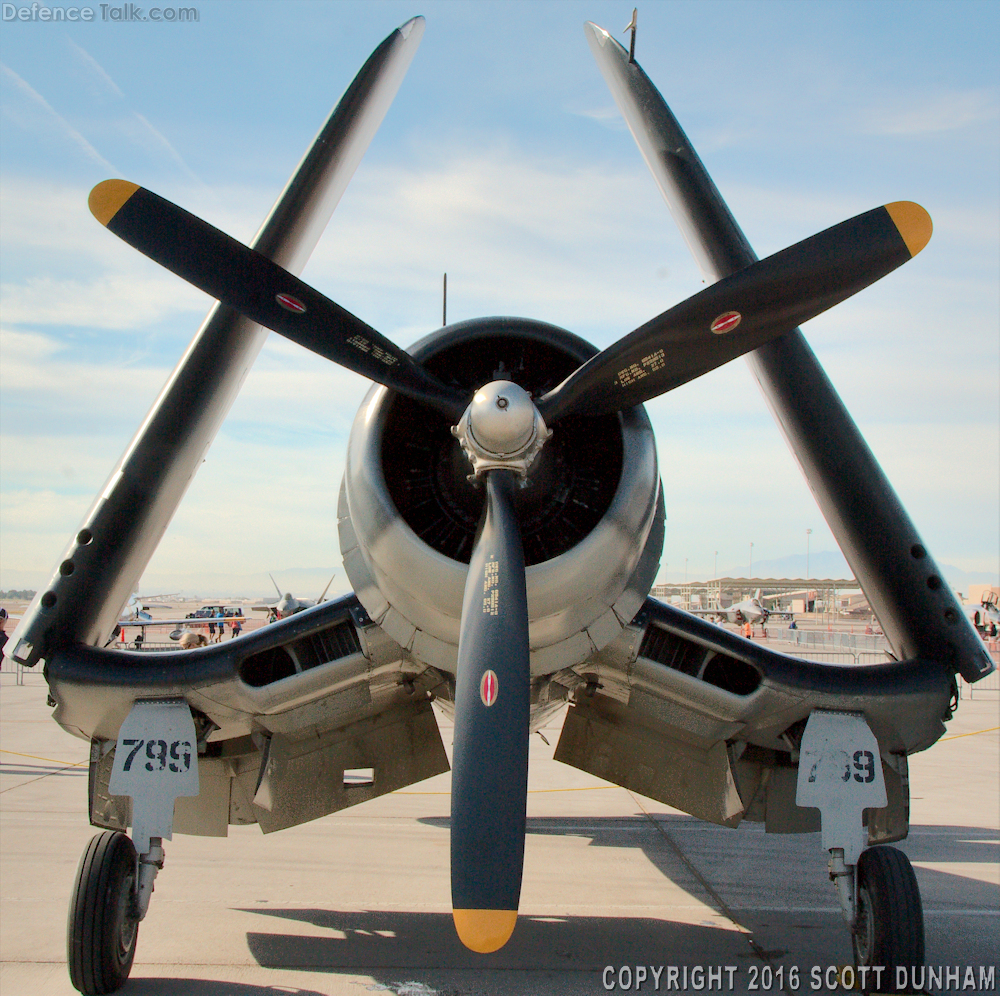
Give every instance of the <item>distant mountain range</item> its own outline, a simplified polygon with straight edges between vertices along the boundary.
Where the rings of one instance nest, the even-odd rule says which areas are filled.
[[[805,554],[799,554],[771,560],[753,561],[753,576],[763,578],[805,578],[807,574]],[[808,577],[813,578],[850,578],[855,575],[840,550],[810,553],[808,560]],[[1000,584],[999,575],[984,571],[966,571],[940,561],[938,565],[952,589],[967,593],[970,584]],[[746,577],[750,563],[719,571],[719,577]],[[669,571],[668,575],[658,577],[658,581],[676,583],[684,580],[683,572]],[[695,578],[689,574],[689,580],[707,580],[703,578]]]

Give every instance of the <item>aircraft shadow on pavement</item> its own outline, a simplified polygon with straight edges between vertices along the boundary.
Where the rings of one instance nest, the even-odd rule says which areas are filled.
[[[36,765],[21,763],[12,763],[0,762],[0,777],[9,776],[25,777],[72,776],[88,776],[88,767],[84,765]]]
[[[598,971],[608,964],[644,963],[651,959],[674,963],[723,958],[744,968],[754,956],[748,939],[717,922],[687,923],[646,916],[522,916],[509,945],[491,956],[474,955],[462,947],[455,934],[449,912],[267,908],[255,907],[244,912],[305,923],[331,935],[247,932],[250,954],[263,967],[336,972],[362,970],[380,982],[377,969],[494,969]],[[528,820],[528,833],[590,836],[590,846],[631,847],[643,850],[655,869],[711,907],[715,907],[678,853],[678,848],[732,908],[736,919],[753,930],[762,896],[766,897],[768,922],[791,916],[790,928],[819,929],[815,914],[827,919],[839,940],[840,913],[826,877],[826,858],[820,851],[818,835],[765,835],[758,826],[740,833],[679,817],[656,817],[659,827],[645,815],[632,818],[543,818]],[[925,827],[903,844],[915,862],[980,864],[996,862],[996,832],[986,828]],[[994,882],[984,882],[932,868],[917,868],[926,907],[994,910],[1000,906],[1000,887]],[[448,819],[433,818],[420,821],[444,828]],[[775,889],[774,868],[780,868],[782,880]],[[991,958],[985,936],[981,958]],[[786,951],[769,951],[767,955],[780,958]],[[969,937],[973,950],[981,943]],[[799,908],[783,912],[783,905]]]
[[[663,962],[676,961],[676,952],[725,952],[735,962],[754,957],[749,943],[736,932],[717,927],[677,923],[649,917],[551,916],[521,916],[509,944],[494,954],[480,955],[466,950],[457,938],[450,913],[257,908],[244,911],[296,921],[332,931],[328,937],[248,932],[247,941],[251,954],[262,967],[311,971],[361,971],[378,979],[379,969],[440,969],[562,971],[600,971],[606,965],[646,962],[655,951]]]
[[[685,858],[707,879],[729,905],[739,909],[754,908],[753,898],[766,890],[771,894],[767,905],[800,905],[804,894],[825,910],[839,908],[827,877],[827,855],[821,848],[819,833],[797,834],[766,834],[761,823],[746,823],[732,830],[682,815],[664,814],[637,814],[632,817],[544,817],[527,819],[527,835],[557,835],[590,838],[589,847],[638,848],[662,875],[684,889],[692,882]],[[1000,908],[1000,884],[996,881],[981,881],[922,864],[996,864],[1000,855],[998,832],[992,828],[920,825],[908,838],[894,844],[914,862],[925,905],[992,910]],[[418,822],[446,829],[450,825],[448,817],[428,817]],[[701,886],[694,888],[698,898],[705,898]],[[780,871],[780,879],[775,880],[774,871]]]
[[[319,991],[297,988],[293,989],[287,986],[272,986],[201,979],[181,978],[143,978],[132,976],[122,990],[124,996],[177,996],[182,993],[186,996],[292,996],[326,996]]]

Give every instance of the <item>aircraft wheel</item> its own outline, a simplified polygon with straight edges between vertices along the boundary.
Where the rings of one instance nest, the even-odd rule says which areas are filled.
[[[107,994],[119,990],[128,978],[135,953],[138,925],[135,897],[137,874],[137,855],[130,838],[122,832],[108,830],[93,837],[82,855],[70,904],[67,933],[67,951],[70,979],[75,988],[85,994]]]
[[[905,966],[910,977],[913,966],[924,965],[924,934],[922,904],[916,879],[910,861],[904,853],[890,846],[874,846],[863,851],[857,864],[857,917],[852,939],[856,966],[886,966],[877,987],[884,992],[895,992],[896,965]],[[869,976],[868,984],[876,988],[877,977]]]

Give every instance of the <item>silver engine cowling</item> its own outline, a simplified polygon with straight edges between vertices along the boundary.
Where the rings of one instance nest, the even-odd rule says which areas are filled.
[[[664,517],[652,428],[642,407],[599,417],[567,416],[553,426],[553,434],[531,466],[516,503],[525,554],[532,676],[546,675],[583,662],[617,636],[642,605],[655,577],[662,548]],[[340,541],[346,572],[362,605],[383,630],[419,661],[454,674],[467,566],[483,511],[484,487],[468,479],[473,468],[445,418],[426,406],[376,385],[368,394],[352,426],[338,512]],[[442,381],[473,390],[493,380],[512,380],[538,398],[596,352],[588,343],[563,329],[526,319],[492,318],[448,326],[420,341],[409,351]]]

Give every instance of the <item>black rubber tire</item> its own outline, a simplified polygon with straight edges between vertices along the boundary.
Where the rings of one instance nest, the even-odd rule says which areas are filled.
[[[908,979],[913,969],[924,965],[924,929],[921,896],[910,861],[902,851],[885,845],[868,848],[862,852],[856,869],[858,902],[857,916],[852,941],[856,966],[886,966],[879,984],[870,972],[865,991],[875,988],[885,993],[914,992],[911,988],[896,989],[896,966],[906,967]]]
[[[82,855],[70,904],[67,929],[67,958],[71,982],[77,990],[89,996],[101,996],[119,990],[128,978],[134,958],[138,929],[135,898],[137,867],[136,851],[129,837],[122,832],[107,830],[93,837]]]

